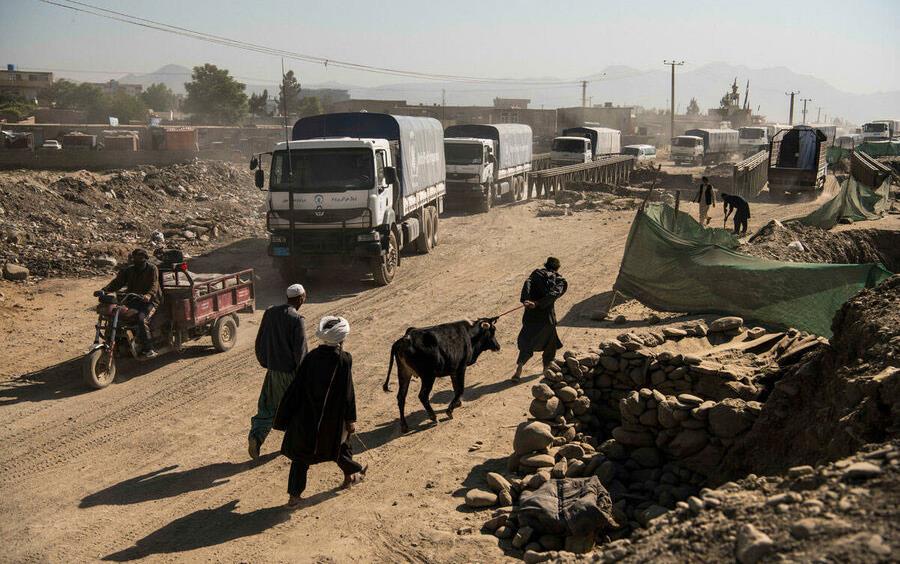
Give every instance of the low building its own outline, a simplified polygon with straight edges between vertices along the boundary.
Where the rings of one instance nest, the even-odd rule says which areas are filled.
[[[109,95],[113,95],[119,92],[123,92],[132,96],[139,96],[143,91],[143,86],[139,84],[133,84],[121,83],[116,80],[111,80],[104,83],[88,83],[99,88],[100,88],[103,93]]]
[[[46,72],[32,71],[17,69],[15,65],[7,65],[7,70],[0,70],[0,94],[8,96],[19,97],[31,101],[36,99],[41,100],[43,92],[53,84],[53,72]]]

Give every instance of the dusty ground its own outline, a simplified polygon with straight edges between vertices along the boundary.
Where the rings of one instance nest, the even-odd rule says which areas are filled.
[[[328,465],[314,467],[307,492],[309,506],[289,514],[283,508],[289,463],[275,454],[282,437],[275,431],[265,446],[260,464],[248,464],[246,434],[264,372],[256,363],[252,344],[260,314],[243,317],[238,346],[224,355],[213,354],[204,341],[181,356],[166,355],[148,364],[121,364],[119,381],[105,390],[90,392],[80,382],[79,356],[93,338],[92,292],[106,279],[48,280],[31,287],[0,283],[0,334],[5,344],[0,364],[0,561],[84,561],[149,559],[156,561],[503,561],[493,536],[456,534],[461,527],[480,527],[481,519],[461,510],[463,487],[508,455],[515,425],[526,416],[531,380],[514,386],[508,379],[515,356],[516,315],[504,318],[498,327],[503,351],[486,355],[468,373],[464,405],[454,420],[428,425],[413,388],[407,409],[413,432],[399,436],[394,395],[381,392],[390,343],[407,327],[499,313],[515,305],[522,279],[550,253],[561,258],[571,291],[560,302],[561,335],[568,348],[595,345],[599,337],[622,329],[591,320],[607,306],[633,212],[590,212],[563,217],[534,217],[537,203],[503,206],[487,214],[442,219],[441,244],[432,255],[405,258],[398,279],[389,288],[337,277],[303,281],[310,291],[311,302],[302,309],[311,321],[329,312],[349,317],[353,331],[345,347],[353,353],[359,413],[359,458],[372,466],[363,486],[339,494],[337,468]],[[192,262],[194,271],[225,271],[249,265],[257,269],[260,307],[280,301],[281,285],[265,257],[265,240],[241,240]],[[772,218],[806,213],[815,204],[756,205],[752,229]],[[435,407],[443,407],[449,399],[449,381],[436,385]]]

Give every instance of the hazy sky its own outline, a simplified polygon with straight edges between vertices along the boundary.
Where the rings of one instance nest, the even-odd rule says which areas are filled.
[[[516,78],[533,77],[577,78],[595,73],[610,65],[628,65],[642,70],[662,68],[662,59],[685,59],[685,71],[716,60],[756,68],[785,66],[797,72],[816,76],[847,92],[866,93],[900,89],[900,0],[788,0],[712,1],[642,0],[638,1],[458,0],[435,2],[427,0],[337,1],[83,0],[96,5],[192,29],[287,50],[368,64],[436,73]],[[278,58],[205,43],[78,13],[34,0],[0,0],[0,50],[7,64],[52,69],[60,76],[96,81],[127,72],[150,72],[169,62],[189,66],[212,61],[249,83],[275,83],[281,68]],[[366,86],[407,80],[287,61],[307,84],[336,81]]]

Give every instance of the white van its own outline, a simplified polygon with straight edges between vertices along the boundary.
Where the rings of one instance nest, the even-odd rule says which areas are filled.
[[[657,150],[654,146],[645,144],[637,144],[633,145],[628,145],[622,148],[622,154],[633,156],[638,161],[643,161],[655,159],[657,154]]]

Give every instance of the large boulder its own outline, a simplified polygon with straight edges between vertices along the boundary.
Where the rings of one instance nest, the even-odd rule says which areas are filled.
[[[743,325],[743,320],[741,317],[733,316],[729,316],[715,319],[709,326],[709,332],[723,332],[741,328]]]
[[[718,403],[707,411],[710,431],[716,436],[722,438],[732,438],[745,431],[753,425],[755,418],[748,408],[745,401],[735,398],[728,398]]]
[[[535,451],[539,451],[545,449],[552,444],[554,438],[552,432],[551,427],[545,423],[536,421],[521,424],[517,427],[513,442],[513,448],[516,455],[523,455]]]
[[[13,281],[22,281],[27,280],[30,271],[25,267],[17,264],[9,263],[5,263],[3,270],[3,278]]]
[[[496,504],[498,499],[495,493],[478,489],[470,489],[465,496],[465,502],[467,506],[474,508],[490,507]]]

